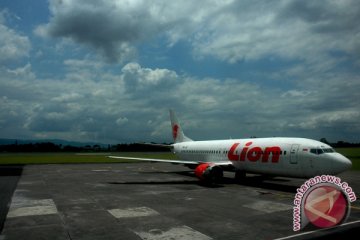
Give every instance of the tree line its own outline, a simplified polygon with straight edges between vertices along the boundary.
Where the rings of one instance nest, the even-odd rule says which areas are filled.
[[[170,150],[169,148],[161,147],[153,145],[136,143],[125,144],[105,145],[99,145],[97,144],[93,145],[77,146],[57,144],[50,142],[33,143],[19,144],[17,143],[11,144],[0,145],[0,152],[4,153],[9,152],[14,152],[12,153],[21,152],[109,152],[113,151],[128,152],[169,152]]]
[[[330,142],[325,139],[327,138],[322,138],[321,137],[320,142],[322,142],[331,146],[335,148],[347,148],[356,147],[360,147],[360,143],[351,143],[343,141],[339,141],[335,143],[330,143]]]

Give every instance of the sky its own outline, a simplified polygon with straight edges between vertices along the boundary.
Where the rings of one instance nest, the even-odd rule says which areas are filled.
[[[110,143],[141,142],[172,142],[168,109],[175,110],[186,134],[194,140],[281,136],[286,137],[325,138],[329,141],[339,141],[360,142],[360,2],[356,0],[293,1],[237,0],[173,0],[40,0],[34,1],[12,0],[0,0],[0,138],[23,139],[60,139],[73,141]]]

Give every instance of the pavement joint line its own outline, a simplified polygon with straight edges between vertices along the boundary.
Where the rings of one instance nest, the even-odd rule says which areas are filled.
[[[275,240],[282,240],[289,239],[301,236],[308,235],[314,233],[325,231],[327,230],[340,228],[345,226],[353,224],[360,223],[360,220],[356,220],[358,221],[349,222],[330,228],[324,228],[316,230],[305,232],[297,234],[291,235],[285,237],[274,239]]]

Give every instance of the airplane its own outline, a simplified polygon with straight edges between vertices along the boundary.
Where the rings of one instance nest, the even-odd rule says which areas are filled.
[[[155,162],[162,162],[178,164],[182,164],[194,170],[195,175],[202,181],[211,183],[218,182],[223,176],[223,171],[235,171],[235,179],[244,179],[247,173],[253,173],[268,176],[276,176],[300,178],[308,178],[320,175],[335,175],[345,171],[352,167],[352,163],[349,159],[337,152],[330,146],[326,144],[315,140],[303,138],[276,137],[266,138],[235,139],[223,140],[194,141],[186,136],[174,112],[170,109],[170,116],[172,132],[174,143],[170,145],[161,145],[159,146],[170,147],[179,160],[165,159],[140,158],[116,156],[108,156],[111,158],[126,159]]]

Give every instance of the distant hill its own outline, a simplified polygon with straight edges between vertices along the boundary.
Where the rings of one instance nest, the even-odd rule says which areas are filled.
[[[111,151],[134,152],[169,152],[170,148],[161,146],[138,143],[131,143],[129,144],[125,143],[112,145],[108,144],[97,143],[91,142],[82,142],[70,141],[55,139],[30,140],[4,139],[0,139],[0,153],[3,152],[100,152]],[[164,143],[163,145],[169,145]]]
[[[33,140],[15,139],[6,139],[0,138],[0,145],[4,145],[19,144],[28,144],[45,143],[49,142],[53,143],[57,145],[67,146],[82,147],[89,145],[91,146],[98,145],[101,147],[106,147],[109,145],[107,144],[91,142],[83,142],[69,141],[57,139],[43,139],[39,140],[31,139]]]

